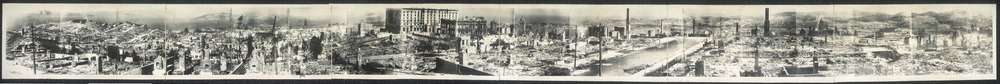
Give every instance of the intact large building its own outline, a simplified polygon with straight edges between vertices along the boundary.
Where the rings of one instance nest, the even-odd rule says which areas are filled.
[[[587,32],[587,36],[592,37],[607,37],[617,39],[628,39],[629,32],[626,32],[629,30],[625,27],[623,27],[617,26],[613,27],[605,25],[597,25],[589,27],[588,26]]]
[[[448,9],[441,9],[419,8],[391,8],[386,10],[386,28],[385,32],[397,33],[406,32],[425,32],[434,31],[440,27],[442,19],[455,20],[458,15],[456,10]]]

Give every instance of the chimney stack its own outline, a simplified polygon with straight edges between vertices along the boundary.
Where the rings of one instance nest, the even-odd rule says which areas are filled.
[[[626,21],[625,30],[621,32],[622,34],[620,35],[625,35],[623,36],[627,39],[630,39],[631,37],[631,36],[627,34],[629,34],[631,30],[630,25],[630,9],[628,8],[626,8]]]
[[[769,23],[769,8],[765,8],[764,27],[763,32],[762,32],[764,36],[770,36]]]

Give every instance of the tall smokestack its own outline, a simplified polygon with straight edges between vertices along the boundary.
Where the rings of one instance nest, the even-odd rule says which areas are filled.
[[[286,20],[285,19],[287,26],[288,29],[292,29],[292,24],[289,22],[291,21],[290,16],[291,18],[290,12],[290,8],[286,8],[286,18],[285,16]]]
[[[227,15],[226,17],[228,26],[227,30],[234,28],[238,26],[238,24],[232,24],[234,23],[233,20],[232,8],[231,8],[227,10]]]
[[[631,31],[630,26],[630,9],[628,8],[626,8],[626,21],[625,21],[626,23],[624,32],[623,30],[621,35],[623,35],[627,38],[625,39],[630,39],[631,37],[631,36],[627,34]]]
[[[518,28],[520,27],[516,25],[520,25],[520,22],[524,21],[523,20],[523,19],[517,16],[515,12],[517,11],[513,8],[512,9],[511,14],[513,18],[512,20],[511,18],[512,22],[511,27],[507,29],[507,35],[510,36],[514,35],[515,33],[515,29]]]
[[[691,31],[686,34],[684,35],[686,35],[690,36],[689,35],[694,33],[695,29],[699,28],[698,27],[697,22],[696,18],[697,20],[697,17],[692,17],[691,21],[692,25],[691,23],[691,28],[687,30],[689,30]]]
[[[276,30],[277,24],[277,16],[273,16],[272,27],[271,31],[273,34]]]
[[[769,26],[769,8],[765,8],[764,26],[763,31],[763,33],[762,31],[763,35],[767,36],[771,35],[768,33],[770,33]]]
[[[796,18],[797,12],[792,11],[794,12],[791,12],[790,19],[792,21],[788,22],[791,24],[785,24],[790,26],[789,30],[794,30],[792,31],[796,33],[794,34],[801,36],[802,33],[804,33],[799,30],[802,30],[798,28],[797,23],[797,16]]]

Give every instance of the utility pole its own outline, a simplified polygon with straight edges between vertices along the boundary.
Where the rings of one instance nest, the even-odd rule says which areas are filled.
[[[758,76],[759,73],[761,73],[761,68],[759,64],[759,56],[760,52],[759,49],[761,37],[756,37],[755,43],[754,46],[754,59],[753,76]],[[768,34],[769,24],[769,8],[765,8],[764,29],[766,31],[762,32],[764,36],[770,35]]]
[[[734,40],[739,40],[740,32],[740,26],[739,19],[736,24],[735,22],[735,29],[734,36],[736,39]]]
[[[910,39],[910,37],[913,37],[918,38],[916,39],[914,44],[920,45],[919,39],[920,37],[916,35],[915,36],[913,32],[917,30],[912,27],[914,27],[913,24],[914,22],[913,21],[914,13],[910,12],[909,14],[910,14],[907,20],[908,24],[908,28],[910,29],[910,32],[907,32],[907,44],[911,47],[918,47],[916,46],[912,46],[914,45],[909,43]]]
[[[574,44],[572,44],[571,47],[573,48],[574,52],[570,52],[572,53],[574,57],[572,58],[574,58],[573,63],[573,68],[570,69],[576,70],[575,69],[577,66],[578,68],[577,61],[578,61],[580,57],[578,53],[576,52],[580,52],[580,51],[576,45]]]
[[[360,52],[361,50],[360,48],[356,48],[358,52],[355,54],[357,54],[356,59],[356,63],[357,61],[356,65],[358,68],[363,69],[362,64],[363,64],[362,61],[362,52]]]
[[[813,52],[808,54],[809,55],[812,57],[812,60],[814,71],[816,71],[818,72],[819,65],[818,61],[819,62],[817,55],[816,56],[815,52],[818,52],[814,50],[820,50],[815,48],[818,48],[814,45],[815,46],[812,46],[814,51],[810,51],[810,52]],[[816,33],[816,30],[824,26],[820,26],[822,25],[823,18],[821,16],[817,16],[818,19],[817,20],[815,27],[811,30],[810,30],[808,34],[811,35],[816,35],[813,33]],[[817,44],[817,42],[811,41],[810,42],[810,43],[815,44]],[[825,35],[823,40],[825,41],[827,40]],[[814,37],[816,36],[812,36],[809,38]],[[820,52],[822,52],[821,50]]]
[[[39,47],[40,43],[39,45],[36,41],[36,43],[30,43],[34,45],[34,48],[29,52],[27,53],[31,53],[30,58],[32,63],[32,67],[30,67],[32,70],[33,74],[37,74],[36,66],[37,68],[36,54],[33,53],[37,51],[38,51],[40,46]],[[35,33],[34,32],[30,32],[22,31],[25,33],[30,33],[25,36],[30,38],[27,39],[35,39],[35,37],[31,36]],[[29,28],[35,28],[35,22],[28,22],[33,26],[29,26]],[[23,50],[22,48],[22,52],[27,50]],[[28,29],[23,29],[26,30]]]
[[[656,34],[650,36],[654,36],[658,37],[657,34],[662,34],[663,32],[664,25],[663,25],[665,20],[667,19],[662,19],[658,21],[658,28],[659,26],[658,31]]]
[[[96,58],[96,64],[97,68],[96,72],[97,71],[96,73],[99,75],[103,74],[102,73],[101,70],[103,69],[102,64],[103,60],[102,60],[104,56],[105,55],[101,55],[94,58]],[[23,52],[23,49],[22,50]]]
[[[31,59],[32,63],[32,67],[31,67],[33,74],[37,74],[37,69],[36,69],[37,67],[37,63],[36,58],[37,60],[36,56],[37,56],[36,54],[32,54]],[[32,49],[34,50],[32,51],[37,50],[37,48],[40,46],[36,45],[36,49]]]
[[[596,70],[598,74],[597,75],[597,76],[601,76],[603,67],[604,66],[600,63],[603,63],[603,53],[605,50],[604,43],[605,45],[605,36],[609,36],[608,35],[604,32],[607,32],[607,30],[605,27],[602,32],[603,33],[605,33],[605,34],[602,34],[599,39],[600,41],[599,45],[600,47],[598,50],[599,53],[597,62],[594,62],[598,65],[597,67],[598,69]]]

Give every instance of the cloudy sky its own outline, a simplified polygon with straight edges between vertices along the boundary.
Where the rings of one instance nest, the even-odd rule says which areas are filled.
[[[738,16],[757,17],[762,16],[764,8],[770,8],[772,14],[785,11],[814,12],[826,13],[832,16],[846,16],[854,12],[865,12],[900,13],[935,11],[939,12],[952,11],[964,11],[969,14],[976,15],[992,16],[996,14],[996,6],[992,4],[952,4],[930,5],[923,4],[917,5],[597,5],[547,4],[423,4],[334,4],[284,5],[239,4],[235,5],[203,4],[3,4],[3,18],[4,26],[14,19],[44,10],[59,13],[81,13],[112,12],[128,16],[121,19],[137,20],[144,19],[160,20],[166,23],[190,23],[189,20],[208,14],[230,12],[240,14],[253,14],[263,16],[291,16],[293,21],[297,18],[306,18],[312,20],[324,20],[330,23],[355,23],[367,16],[383,17],[386,8],[428,8],[457,9],[462,16],[481,16],[503,22],[510,22],[512,17],[522,17],[534,15],[549,16],[557,16],[572,20],[591,19],[623,19],[625,15],[625,9],[630,9],[632,18],[673,18],[691,16]]]
[[[403,5],[399,4],[331,4],[335,8],[347,9],[351,11],[347,16],[356,16],[367,13],[375,13],[380,14],[385,12],[384,8],[411,8],[409,7],[432,8],[457,9],[462,15],[477,16],[492,16],[509,17],[512,10],[517,14],[527,14],[541,12],[549,12],[560,13],[570,17],[614,17],[625,16],[624,12],[626,8],[630,9],[632,17],[677,17],[702,15],[717,16],[762,16],[764,8],[770,8],[772,13],[788,11],[809,12],[824,12],[831,13],[835,15],[843,15],[850,14],[849,11],[862,12],[901,13],[905,12],[948,11],[964,10],[971,14],[990,15],[995,15],[995,5],[989,4],[971,4],[951,5],[947,4],[939,5],[570,5],[564,4],[548,5],[532,4],[528,5],[518,4],[505,4],[501,5],[491,4],[474,4],[470,5],[450,4],[407,4]],[[544,11],[532,11],[534,10],[546,10]]]

